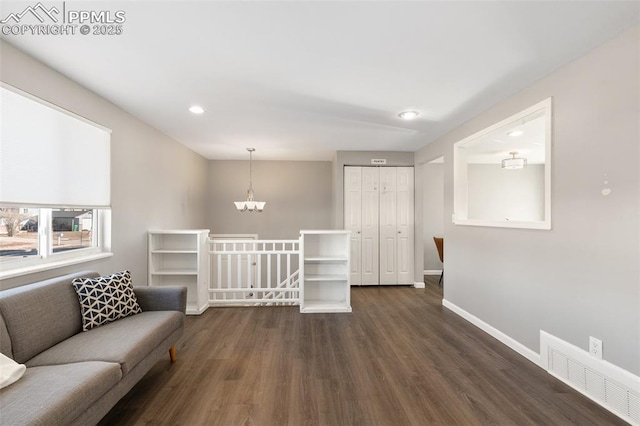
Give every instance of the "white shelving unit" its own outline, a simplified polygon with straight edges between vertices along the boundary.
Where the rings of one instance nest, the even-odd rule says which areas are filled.
[[[350,241],[350,231],[336,230],[301,230],[301,253],[302,265],[300,269],[301,276],[300,293],[300,313],[322,313],[351,312],[350,297],[349,267]]]
[[[187,303],[186,314],[191,315],[198,315],[204,312],[208,307],[209,261],[207,242],[209,230],[204,229],[200,230],[153,230],[148,232],[148,286],[179,285],[187,286]]]

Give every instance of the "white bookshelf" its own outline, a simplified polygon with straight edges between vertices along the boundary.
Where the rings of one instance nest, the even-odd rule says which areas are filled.
[[[300,313],[322,313],[351,312],[349,275],[350,231],[336,230],[301,230],[301,256],[302,260],[300,292]]]
[[[148,286],[159,286],[180,285],[187,286],[187,303],[186,314],[191,315],[198,315],[204,312],[208,307],[209,261],[207,241],[210,230],[204,229],[200,230],[153,230],[148,232]]]

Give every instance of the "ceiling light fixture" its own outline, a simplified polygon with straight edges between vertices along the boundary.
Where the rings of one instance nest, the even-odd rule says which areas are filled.
[[[252,212],[256,211],[258,212],[262,212],[266,203],[264,202],[254,201],[254,197],[252,185],[252,155],[256,148],[246,148],[250,155],[250,164],[249,162],[250,170],[249,188],[247,191],[247,197],[246,201],[234,202],[237,209],[242,212],[248,211]]]
[[[404,111],[400,113],[399,112],[398,116],[403,119],[406,120],[411,120],[417,118],[419,115],[420,114],[416,111]]]
[[[189,108],[189,111],[194,114],[202,114],[206,111],[202,107],[197,105],[194,105]]]
[[[509,154],[512,158],[503,159],[501,165],[502,169],[511,169],[509,170],[517,169],[521,169],[527,166],[527,158],[517,157],[518,152],[510,152]]]
[[[521,136],[525,132],[522,130],[513,130],[508,132],[507,135],[513,137]]]

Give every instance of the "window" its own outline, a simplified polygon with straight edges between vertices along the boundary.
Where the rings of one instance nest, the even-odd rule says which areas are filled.
[[[0,207],[0,278],[7,278],[37,271],[60,267],[110,256],[110,209],[74,208],[41,208],[7,207]]]
[[[37,256],[39,245],[38,233],[39,211],[35,209],[6,207],[4,208],[0,207],[0,262]]]
[[[110,130],[13,87],[0,82],[0,279],[94,259],[110,255]]]
[[[98,247],[98,234],[93,230],[99,216],[98,209],[38,209],[7,207],[0,207],[0,258],[0,262],[36,257],[47,257],[53,254]],[[41,226],[41,221],[47,221],[46,226]],[[95,229],[100,229],[97,225]]]

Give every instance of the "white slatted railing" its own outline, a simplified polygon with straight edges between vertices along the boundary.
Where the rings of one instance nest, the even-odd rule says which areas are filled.
[[[209,249],[211,269],[209,291],[209,305],[236,305],[240,306],[257,305],[290,305],[299,304],[299,263],[300,245],[299,240],[267,240],[209,239]]]

